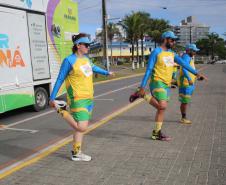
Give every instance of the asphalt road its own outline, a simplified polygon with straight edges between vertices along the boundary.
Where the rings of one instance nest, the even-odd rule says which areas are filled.
[[[1,169],[31,155],[55,142],[64,138],[72,134],[72,130],[67,124],[54,110],[49,108],[43,111],[39,112],[34,112],[29,108],[24,108],[5,113],[0,116],[0,125],[10,125],[9,129],[0,130],[0,169]],[[95,85],[95,106],[92,119],[90,124],[97,122],[104,117],[121,108],[127,105],[129,96],[139,84],[141,77],[135,77],[126,79],[100,84]],[[65,99],[63,96],[61,99]]]

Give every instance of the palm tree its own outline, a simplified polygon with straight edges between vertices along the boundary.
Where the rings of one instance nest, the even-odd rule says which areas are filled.
[[[215,43],[216,45],[218,38],[219,40],[219,35],[218,34],[213,32],[214,33],[209,34],[208,37],[209,43],[211,47],[211,59],[214,60],[214,51]]]
[[[139,13],[138,15],[136,12],[132,12],[132,14],[128,15],[127,14],[121,24],[125,30],[126,32],[126,41],[128,41],[132,46],[131,50],[132,54],[132,69],[136,68],[134,66],[134,46],[136,42],[136,40],[138,37],[138,36],[137,32],[140,19]]]
[[[169,22],[163,19],[151,19],[150,29],[148,33],[149,36],[152,37],[152,41],[153,40],[155,44],[155,48],[156,47],[158,43],[159,45],[161,41],[161,36],[162,32],[169,30],[170,27]]]
[[[162,19],[152,19],[150,18],[150,14],[145,12],[140,11],[138,12],[132,12],[132,14],[128,15],[126,15],[122,23],[122,25],[125,30],[127,34],[127,40],[132,46],[131,50],[132,50],[132,67],[134,70],[134,46],[136,43],[137,53],[137,60],[139,63],[139,40],[141,40],[141,48],[142,62],[144,53],[143,48],[143,39],[145,34],[147,34],[152,37],[152,39],[155,43],[155,48],[158,42],[159,44],[161,40],[161,33],[166,30],[170,28],[168,21],[166,21]]]
[[[223,38],[220,38],[218,34],[213,32],[208,35],[207,34],[207,38],[201,39],[196,42],[197,45],[200,50],[199,54],[207,55],[207,56],[211,55],[212,62],[213,61],[214,61],[216,54],[219,58],[224,59],[226,58],[226,51],[225,42]]]
[[[109,23],[107,26],[107,36],[111,46],[111,64],[113,59],[112,54],[112,42],[115,36],[120,37],[121,37],[121,34],[118,27],[117,28],[116,24],[112,23]],[[101,37],[103,35],[103,31],[101,32],[96,36]]]
[[[139,38],[141,41],[141,58],[142,64],[144,67],[144,45],[143,41],[145,34],[147,34],[148,31],[150,27],[150,15],[149,13],[140,11],[139,13],[138,11],[138,13],[140,17],[140,24],[138,28],[139,32]]]

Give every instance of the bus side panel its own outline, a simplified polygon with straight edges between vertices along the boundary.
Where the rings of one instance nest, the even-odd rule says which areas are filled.
[[[0,109],[0,113],[12,110],[18,108],[24,107],[25,106],[32,105],[34,102],[35,101],[33,93],[33,87],[26,87],[24,88],[20,88],[9,90],[5,90],[3,94],[4,95],[0,95],[0,101],[2,98],[2,103],[3,107],[1,108]]]
[[[0,93],[1,99],[4,105],[4,111],[11,110],[20,107],[35,103],[34,102],[34,92],[32,84],[33,84],[29,44],[27,23],[26,12],[18,10],[7,8],[0,7],[1,26],[0,37]],[[28,97],[28,100],[24,100],[24,97]]]
[[[0,95],[0,113],[3,113],[5,110],[5,106],[4,102],[3,95]]]

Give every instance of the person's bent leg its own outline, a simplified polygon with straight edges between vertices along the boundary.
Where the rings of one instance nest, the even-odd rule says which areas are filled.
[[[60,114],[66,121],[71,127],[77,131],[84,132],[84,130],[80,130],[82,129],[78,126],[78,124],[74,119],[73,117],[68,111],[64,110],[60,110],[58,111]]]
[[[159,103],[155,97],[154,97],[150,94],[144,96],[144,100],[146,101],[155,108],[158,109],[159,105]]]
[[[90,161],[91,159],[91,157],[83,153],[81,149],[83,141],[84,132],[87,131],[88,127],[88,124],[91,117],[93,106],[93,101],[89,99],[83,99],[85,100],[80,100],[73,102],[73,104],[71,107],[72,115],[75,121],[76,120],[78,124],[78,129],[74,134],[73,148],[72,155],[72,160],[75,161]]]

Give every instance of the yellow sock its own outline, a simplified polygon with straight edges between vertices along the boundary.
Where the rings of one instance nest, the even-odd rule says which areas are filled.
[[[66,117],[71,114],[69,112],[65,110],[59,109],[58,112],[64,119]]]
[[[150,102],[152,98],[153,97],[149,94],[145,94],[144,96],[144,100],[148,102],[149,104]]]
[[[156,132],[160,131],[162,126],[163,122],[156,122],[155,125],[155,130]]]
[[[77,142],[73,144],[73,150],[76,155],[81,149],[81,143],[79,142]]]

